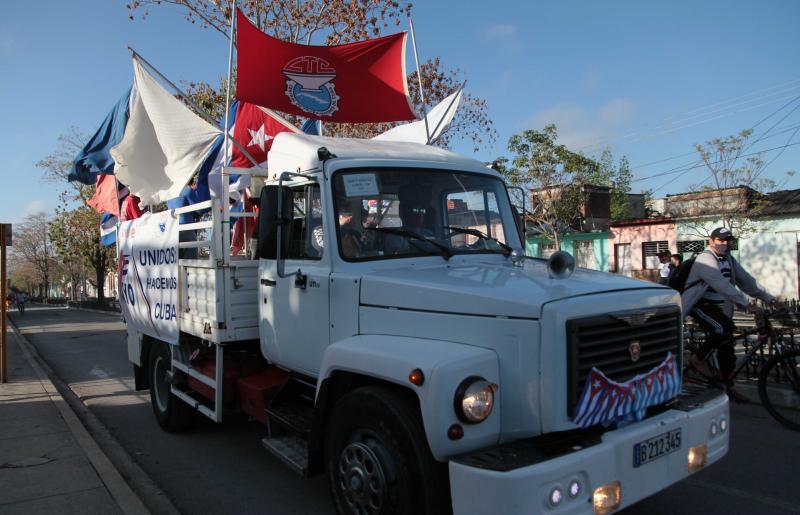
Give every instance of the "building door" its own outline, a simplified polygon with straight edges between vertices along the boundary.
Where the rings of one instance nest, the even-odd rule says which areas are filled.
[[[631,276],[632,266],[631,260],[632,260],[631,244],[615,244],[615,256],[616,272],[622,275]]]
[[[578,267],[590,269],[596,269],[593,240],[575,240],[573,244],[576,256],[576,263]]]

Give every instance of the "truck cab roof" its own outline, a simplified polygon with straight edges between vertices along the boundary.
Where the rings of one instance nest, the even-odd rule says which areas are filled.
[[[390,142],[365,139],[324,137],[296,133],[282,132],[275,137],[268,157],[269,175],[274,178],[283,171],[308,172],[320,170],[322,165],[317,152],[320,147],[325,147],[338,159],[383,161],[389,164],[394,161],[407,167],[415,161],[422,167],[434,167],[438,165],[450,169],[457,168],[462,170],[479,172],[497,176],[496,172],[481,162],[438,147],[407,142]]]

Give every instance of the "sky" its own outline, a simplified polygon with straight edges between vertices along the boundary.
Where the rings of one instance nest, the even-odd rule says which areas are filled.
[[[485,3],[441,0],[414,4],[413,16],[420,59],[440,57],[445,67],[459,70],[469,93],[485,99],[498,139],[475,154],[469,141],[454,141],[453,150],[487,162],[506,155],[509,136],[556,123],[562,144],[591,156],[608,147],[615,157],[627,156],[634,172],[633,192],[653,188],[655,197],[685,191],[705,178],[702,168],[684,169],[697,160],[693,145],[754,128],[752,151],[768,150],[762,157],[770,163],[764,174],[787,189],[800,188],[800,177],[787,178],[786,172],[800,167],[800,60],[800,32],[796,28],[800,13],[800,2],[792,0],[758,1],[725,0],[656,2],[626,1],[513,1]],[[125,0],[44,1],[3,3],[0,27],[0,155],[6,156],[0,171],[0,222],[18,222],[27,214],[55,209],[63,185],[43,182],[35,163],[58,148],[58,137],[74,127],[90,135],[133,80],[129,45],[173,81],[206,81],[215,84],[227,71],[228,40],[215,31],[187,23],[182,8],[168,5],[151,7],[149,17],[130,20]],[[407,51],[407,70],[415,67],[410,46]]]

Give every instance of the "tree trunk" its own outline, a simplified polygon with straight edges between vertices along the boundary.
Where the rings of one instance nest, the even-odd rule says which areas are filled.
[[[104,290],[105,282],[105,273],[106,269],[105,262],[103,258],[102,250],[95,250],[95,266],[97,290],[97,294],[98,304],[105,305],[105,294]]]

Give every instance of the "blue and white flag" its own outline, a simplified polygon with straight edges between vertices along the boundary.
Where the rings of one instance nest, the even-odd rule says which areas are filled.
[[[307,119],[301,127],[301,131],[306,134],[313,135],[320,135],[320,121],[313,119]]]
[[[76,181],[91,185],[95,184],[99,174],[114,174],[114,160],[110,154],[110,149],[121,141],[124,135],[130,111],[130,99],[133,87],[130,87],[108,114],[99,128],[89,141],[73,160],[72,168],[68,176],[68,181]]]
[[[622,420],[642,420],[648,407],[660,404],[678,395],[681,390],[681,374],[674,355],[669,353],[663,362],[645,374],[640,374],[623,383],[615,382],[594,366],[587,379],[572,422],[584,427]]]
[[[111,246],[116,244],[116,232],[118,220],[118,217],[108,213],[103,213],[101,217],[100,226],[100,244],[103,246]]]

